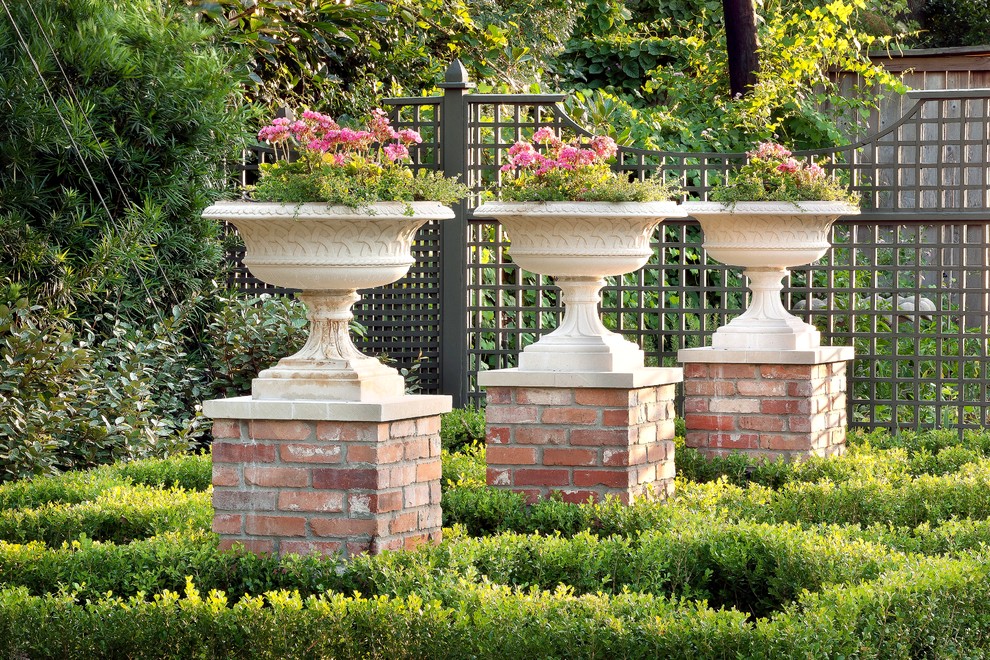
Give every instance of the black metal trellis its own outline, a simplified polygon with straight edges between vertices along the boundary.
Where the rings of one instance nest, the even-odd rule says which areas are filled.
[[[908,93],[914,103],[899,120],[878,133],[848,146],[798,153],[824,162],[827,169],[847,172],[853,189],[864,196],[864,214],[840,220],[833,229],[833,248],[818,264],[792,272],[785,302],[820,327],[825,343],[855,345],[858,357],[850,373],[850,419],[853,426],[896,428],[948,425],[973,429],[990,423],[990,360],[988,356],[990,293],[988,182],[990,178],[990,90],[944,90]],[[475,378],[480,370],[513,366],[519,350],[556,324],[560,311],[557,290],[549,279],[523,271],[512,262],[507,239],[497,222],[471,216],[482,190],[496,183],[503,152],[544,124],[575,133],[586,133],[562,111],[563,95],[476,95],[462,68],[456,63],[448,70],[441,97],[388,99],[394,124],[419,130],[425,139],[413,153],[416,166],[441,170],[466,182],[476,194],[455,208],[457,219],[424,227],[416,244],[417,265],[402,282],[366,293],[356,316],[369,330],[362,343],[368,352],[386,352],[401,362],[423,356],[422,391],[452,394],[458,404],[482,402]],[[674,364],[677,348],[704,345],[711,333],[744,306],[745,287],[738,270],[709,261],[702,248],[700,229],[691,221],[667,221],[656,231],[654,257],[642,270],[619,278],[605,289],[602,308],[607,324],[643,346],[651,364]],[[690,198],[703,199],[728,169],[744,161],[744,154],[662,152],[621,147],[616,167],[644,178],[659,168],[680,180]],[[246,274],[239,284],[250,291],[261,289]]]

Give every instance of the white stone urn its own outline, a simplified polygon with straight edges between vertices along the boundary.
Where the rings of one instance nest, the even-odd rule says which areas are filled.
[[[242,201],[216,203],[202,212],[204,217],[232,222],[247,246],[243,262],[256,278],[274,285],[302,290],[298,297],[306,303],[310,332],[306,345],[296,354],[282,359],[276,366],[262,371],[252,383],[253,399],[310,399],[365,402],[390,399],[404,395],[404,380],[397,371],[358,351],[348,334],[353,304],[361,298],[355,290],[385,285],[403,277],[414,262],[410,247],[417,231],[425,222],[455,217],[451,209],[437,202],[381,202],[358,208],[317,203],[288,204]]]
[[[700,222],[704,233],[704,247],[708,255],[725,264],[743,267],[753,296],[745,312],[714,333],[711,347],[719,349],[764,350],[808,350],[820,347],[820,333],[811,325],[790,314],[783,305],[781,299],[783,280],[789,273],[789,268],[814,262],[823,256],[830,247],[830,227],[838,217],[859,214],[859,208],[851,203],[828,201],[800,202],[739,202],[732,204],[713,202],[685,202],[686,213]]]
[[[558,328],[524,349],[519,358],[518,371],[583,372],[628,372],[644,367],[643,351],[620,335],[610,331],[602,324],[598,309],[606,276],[621,275],[641,268],[653,253],[650,241],[657,225],[665,218],[685,216],[675,202],[487,202],[475,209],[474,216],[497,218],[505,229],[510,240],[509,254],[520,267],[535,273],[552,276],[562,292],[564,314]]]

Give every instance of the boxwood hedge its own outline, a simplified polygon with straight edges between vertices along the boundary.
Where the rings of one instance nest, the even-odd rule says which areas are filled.
[[[0,657],[667,657],[980,657],[989,654],[990,571],[990,434],[969,434],[961,439],[935,432],[893,438],[879,434],[854,436],[846,457],[748,466],[738,457],[704,465],[682,448],[677,497],[667,502],[568,504],[555,499],[526,507],[519,497],[484,486],[484,448],[473,444],[444,454],[445,540],[439,546],[357,559],[345,565],[316,556],[275,558],[218,550],[210,526],[209,456],[138,462],[0,486]]]

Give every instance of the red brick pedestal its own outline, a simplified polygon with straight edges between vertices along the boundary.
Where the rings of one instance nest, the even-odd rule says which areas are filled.
[[[565,501],[580,502],[612,495],[627,503],[644,496],[664,498],[674,491],[674,386],[682,379],[681,369],[643,369],[637,372],[618,374],[570,374],[505,370],[480,373],[479,382],[487,388],[487,484],[521,493],[531,502],[559,492]]]
[[[854,356],[849,347],[824,347],[816,350],[790,351],[744,351],[709,349],[687,349],[679,352],[679,359],[685,363],[684,403],[686,432],[685,445],[710,456],[741,452],[757,460],[783,457],[789,460],[837,454],[844,452],[847,423],[846,400],[846,362]]]
[[[377,554],[381,550],[411,548],[423,542],[439,542],[441,528],[439,411],[450,410],[450,397],[412,397],[395,404],[259,401],[243,398],[206,402],[205,414],[214,418],[213,473],[214,531],[220,534],[222,550],[239,544],[256,553],[340,553],[345,558],[361,553]]]

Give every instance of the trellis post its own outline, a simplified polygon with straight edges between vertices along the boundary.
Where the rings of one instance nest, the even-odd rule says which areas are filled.
[[[441,224],[441,294],[440,391],[451,396],[455,407],[461,407],[467,403],[469,389],[467,356],[468,352],[468,338],[465,329],[467,314],[467,266],[468,200],[464,199],[452,206],[456,217]],[[468,80],[467,72],[460,60],[454,60],[446,71],[444,82],[439,85],[444,91],[441,107],[440,164],[445,175],[471,186],[468,175],[468,104],[466,96],[475,85]]]

